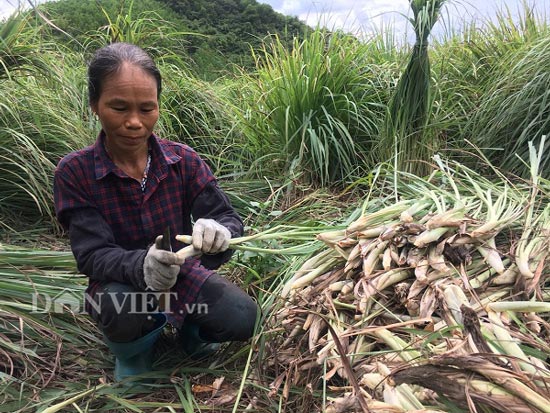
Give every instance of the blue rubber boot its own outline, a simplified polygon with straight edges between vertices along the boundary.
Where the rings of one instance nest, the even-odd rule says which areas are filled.
[[[179,331],[184,352],[192,359],[196,360],[208,357],[220,349],[220,343],[210,342],[202,339],[199,335],[199,327],[195,324],[184,322]]]
[[[144,336],[139,338],[135,341],[122,343],[113,342],[104,337],[105,342],[116,358],[115,363],[114,377],[116,382],[124,381],[125,383],[132,384],[140,381],[138,380],[131,380],[131,377],[147,373],[152,370],[153,347],[166,323],[166,316],[163,314],[154,314],[155,325],[153,330]]]

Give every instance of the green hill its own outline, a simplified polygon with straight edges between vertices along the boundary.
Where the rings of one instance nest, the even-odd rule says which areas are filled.
[[[208,80],[233,70],[235,64],[248,70],[254,64],[250,49],[256,49],[267,35],[277,34],[285,43],[291,42],[293,37],[297,36],[301,38],[308,27],[296,18],[285,16],[276,12],[268,5],[259,3],[254,0],[145,0],[135,1],[115,0],[93,1],[71,0],[61,0],[42,4],[39,9],[57,26],[76,40],[70,43],[74,47],[89,46],[90,38],[96,38],[102,35],[116,36],[113,26],[123,26],[135,35],[138,39],[117,39],[134,41],[144,46],[162,47],[189,59],[198,76]],[[69,38],[58,31],[54,31],[55,36]]]

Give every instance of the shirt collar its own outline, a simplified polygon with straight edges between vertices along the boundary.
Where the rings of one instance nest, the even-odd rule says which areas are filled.
[[[165,176],[168,170],[167,166],[181,161],[181,156],[174,152],[169,145],[166,145],[153,133],[149,139],[149,145],[151,153],[151,165],[157,166],[154,168],[158,173],[159,177]],[[96,180],[100,180],[110,173],[120,176],[120,171],[108,155],[104,146],[105,134],[102,129],[94,145],[95,176]]]

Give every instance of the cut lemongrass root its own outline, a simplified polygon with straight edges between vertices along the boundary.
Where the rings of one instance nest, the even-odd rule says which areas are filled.
[[[187,259],[201,254],[201,251],[196,249],[191,245],[190,245],[181,249],[176,252],[176,255],[181,258]]]

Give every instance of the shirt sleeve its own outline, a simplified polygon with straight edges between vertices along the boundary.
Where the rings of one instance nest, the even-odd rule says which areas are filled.
[[[65,231],[69,229],[68,214],[74,209],[93,207],[96,205],[90,199],[89,195],[86,191],[86,185],[82,185],[82,177],[86,176],[85,171],[81,164],[77,162],[75,158],[67,157],[61,160],[55,171],[53,188],[54,192],[54,202],[55,210],[58,221]]]
[[[81,208],[71,212],[67,218],[71,248],[76,260],[79,271],[88,276],[91,280],[98,281],[117,282],[131,284],[139,290],[145,290],[146,286],[144,281],[143,264],[147,251],[146,249],[127,250],[116,244],[114,235],[110,227],[98,211],[93,208]]]
[[[230,231],[232,238],[238,237],[242,236],[244,231],[243,222],[239,215],[232,206],[227,194],[221,189],[216,181],[212,181],[207,184],[203,190],[195,199],[192,208],[192,215],[195,220],[202,218],[213,219],[224,226]],[[201,256],[201,264],[210,269],[215,269],[230,260],[234,250],[230,249],[221,253],[209,255],[205,254]]]
[[[114,235],[111,228],[89,198],[83,185],[78,183],[78,166],[70,165],[62,161],[56,171],[54,177],[54,200],[57,218],[61,225],[69,234],[71,248],[76,261],[78,270],[92,280],[103,281],[113,281],[132,284],[139,289],[145,289],[145,284],[143,278],[143,262],[147,251],[142,249],[128,251],[116,244]]]

